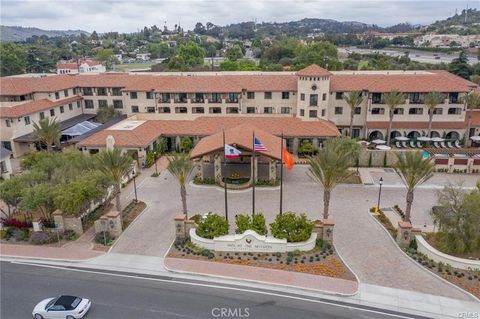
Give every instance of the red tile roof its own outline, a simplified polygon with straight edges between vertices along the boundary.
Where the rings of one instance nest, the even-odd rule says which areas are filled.
[[[376,72],[369,73],[349,74],[336,74],[330,78],[330,92],[336,92],[353,91],[364,90],[372,92],[388,92],[394,90],[398,90],[402,92],[430,92],[434,91],[441,92],[467,92],[477,87],[475,83],[466,80],[443,70],[437,70],[433,71],[419,71],[418,75],[411,72],[403,74],[399,74],[395,72],[391,74],[380,74]]]
[[[233,146],[241,150],[252,151],[253,134],[266,146],[267,150],[259,153],[275,159],[281,159],[281,147],[282,139],[250,124],[241,124],[241,125],[225,130],[225,143]],[[223,132],[221,131],[204,138],[199,141],[192,151],[191,156],[193,158],[197,158],[210,153],[221,150],[223,151]]]
[[[271,134],[279,136],[283,133],[287,137],[332,137],[339,136],[338,130],[334,123],[323,120],[303,121],[298,118],[290,117],[200,117],[193,120],[148,120],[134,129],[130,130],[120,130],[108,129],[97,133],[80,142],[78,146],[97,147],[101,147],[105,146],[105,141],[108,135],[112,135],[115,139],[115,145],[122,147],[146,147],[151,144],[154,140],[161,136],[206,136],[242,125],[247,124],[267,132]]]
[[[297,72],[296,73],[297,76],[329,76],[333,74],[329,72],[329,71],[315,64],[312,64],[302,69]]]
[[[392,129],[428,129],[429,122],[406,122],[392,121]],[[432,129],[462,129],[466,128],[465,122],[437,122],[433,121],[432,124]],[[389,121],[371,121],[367,123],[368,129],[387,129],[389,125]]]
[[[79,66],[83,64],[88,64],[86,65],[91,66],[102,65],[99,62],[88,59],[79,59],[77,63],[77,61],[68,62],[64,63],[57,63],[57,69],[78,69]]]
[[[78,96],[74,96],[65,99],[54,101],[47,99],[42,99],[37,101],[33,101],[9,107],[0,107],[0,118],[16,118],[28,115],[37,112],[59,106],[68,104],[82,99],[82,97]]]

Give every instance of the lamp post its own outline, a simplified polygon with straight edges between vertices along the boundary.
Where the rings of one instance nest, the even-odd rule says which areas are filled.
[[[134,172],[133,179],[134,190],[135,198],[135,202],[138,202],[137,194],[136,179],[136,172]]]
[[[158,177],[158,173],[157,160],[157,151],[154,151],[154,155],[155,167],[155,173]]]
[[[377,213],[380,209],[380,203],[381,193],[383,181],[383,177],[381,177],[379,181],[379,185],[380,185],[378,198],[377,207]]]

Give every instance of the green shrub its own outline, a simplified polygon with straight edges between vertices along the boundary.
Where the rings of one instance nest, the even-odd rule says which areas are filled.
[[[309,239],[311,235],[313,227],[313,222],[307,219],[305,214],[296,215],[292,212],[287,212],[281,215],[277,215],[275,222],[270,224],[271,233],[275,237],[281,239],[287,239],[288,242],[298,242],[305,241]]]
[[[202,216],[198,214],[191,216],[190,219],[191,220],[195,221],[196,224],[199,224],[202,219]]]
[[[36,245],[38,245],[47,244],[58,240],[57,239],[56,237],[52,235],[52,233],[44,231],[40,231],[38,232],[34,232],[30,238],[30,243]]]
[[[417,243],[415,239],[412,239],[409,244],[409,248],[410,248],[416,251],[418,248],[418,247]]]
[[[73,241],[77,239],[78,237],[76,233],[74,232],[76,231],[70,230],[65,230],[63,234],[63,238],[64,238],[69,241]]]
[[[105,236],[104,237],[104,232],[100,232],[95,235],[95,242],[99,243],[100,244],[105,245],[105,239],[108,246],[113,240],[113,237],[111,237],[109,231],[105,232]]]
[[[14,230],[13,231],[11,237],[17,241],[23,241],[28,240],[29,234],[29,230],[25,228],[22,229],[18,228]]]
[[[317,238],[316,241],[316,248],[321,249],[322,247],[323,249],[324,243],[323,239],[319,238]]]
[[[267,235],[267,230],[266,223],[264,215],[259,213],[252,215],[247,215],[239,214],[235,216],[236,226],[237,226],[236,233],[239,234],[243,233],[247,230],[252,230],[256,232],[261,235]]]
[[[216,237],[228,234],[229,225],[225,218],[217,214],[208,213],[208,216],[200,221],[196,230],[197,235],[203,238],[212,239]]]

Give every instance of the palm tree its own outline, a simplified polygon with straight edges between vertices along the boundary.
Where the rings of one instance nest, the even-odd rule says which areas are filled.
[[[390,143],[390,137],[394,115],[394,111],[398,105],[404,104],[405,100],[404,94],[396,90],[394,90],[384,94],[384,100],[389,109],[389,125],[387,133],[387,145],[391,144]]]
[[[467,130],[464,136],[464,144],[468,146],[470,145],[469,134],[470,136],[471,124],[472,112],[476,109],[480,108],[480,93],[473,91],[466,95],[465,100],[465,102],[464,100],[468,112],[467,113]]]
[[[177,180],[180,186],[180,192],[183,212],[188,220],[187,204],[186,197],[187,195],[185,186],[192,171],[194,166],[193,162],[190,158],[190,154],[181,152],[179,153],[175,153],[172,157],[168,157],[169,164],[167,169]]]
[[[61,131],[60,127],[59,122],[57,122],[55,118],[46,118],[41,120],[37,123],[33,122],[34,134],[47,148],[47,151],[52,151],[52,145],[59,145],[60,143]]]
[[[353,123],[355,113],[355,109],[362,103],[364,99],[361,91],[354,91],[347,94],[343,94],[343,98],[345,101],[350,107],[350,123],[349,136],[352,137]]]
[[[97,164],[100,171],[112,180],[114,184],[115,202],[116,210],[121,212],[121,200],[120,202],[121,184],[122,178],[129,172],[132,167],[132,163],[133,159],[128,153],[122,154],[121,149],[113,149],[104,151],[99,153],[96,158]]]
[[[394,167],[395,167],[407,189],[406,204],[404,221],[410,221],[411,209],[414,198],[414,191],[417,186],[420,185],[432,177],[434,170],[434,164],[430,158],[423,158],[423,152],[405,152],[404,155],[401,154],[397,154],[398,160]]]
[[[344,140],[352,140],[349,138],[342,138],[328,141],[326,145],[316,156],[308,158],[309,167],[308,174],[313,180],[324,187],[324,194],[323,198],[324,204],[324,209],[323,218],[328,220],[329,214],[329,206],[331,193],[337,184],[342,182],[349,178],[354,172],[349,170],[349,168],[352,164],[352,159],[356,158],[354,153],[358,151],[358,148],[353,148],[347,147],[349,143],[344,143]],[[354,144],[358,145],[355,141]]]
[[[445,98],[445,95],[441,93],[437,92],[431,92],[427,94],[426,93],[424,100],[424,102],[427,107],[429,116],[428,137],[431,137],[431,130],[434,112],[435,108],[440,104],[444,102]]]

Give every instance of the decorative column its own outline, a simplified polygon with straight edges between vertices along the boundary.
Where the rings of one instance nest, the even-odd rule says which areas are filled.
[[[196,177],[201,180],[203,180],[203,157],[201,158],[196,163]]]
[[[174,218],[175,228],[175,232],[176,240],[185,240],[185,218],[186,218],[185,214],[179,214]]]
[[[222,178],[221,161],[221,157],[218,153],[214,155],[214,175],[216,183],[222,183]]]
[[[331,244],[333,242],[333,238],[334,222],[332,219],[324,219],[323,222],[323,241]]]
[[[275,160],[270,160],[269,163],[269,181],[273,183],[277,182],[276,181],[276,165],[277,161]]]
[[[180,136],[176,136],[175,139],[175,149],[178,150],[180,149],[181,141],[181,140]]]
[[[412,226],[410,222],[400,221],[402,222],[398,222],[398,227],[396,241],[399,246],[403,248],[408,247],[411,239]]]
[[[299,138],[293,138],[293,154],[296,156],[298,156],[299,142]]]

